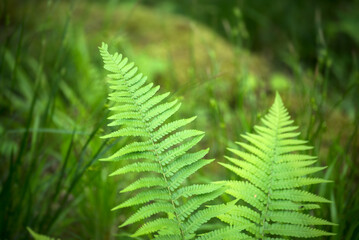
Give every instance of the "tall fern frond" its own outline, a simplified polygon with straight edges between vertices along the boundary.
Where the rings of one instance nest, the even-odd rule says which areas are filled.
[[[139,72],[133,63],[129,63],[127,58],[123,58],[121,54],[111,55],[108,51],[108,47],[104,42],[99,49],[104,62],[104,68],[111,72],[108,76],[109,87],[112,91],[108,98],[112,105],[110,109],[112,114],[108,119],[112,121],[107,125],[114,127],[113,131],[102,138],[132,137],[132,141],[118,150],[113,155],[101,160],[106,161],[118,161],[127,160],[122,167],[113,172],[111,176],[126,174],[135,172],[139,174],[139,178],[121,191],[129,192],[133,195],[113,209],[119,209],[138,206],[138,210],[123,223],[121,227],[139,222],[144,223],[132,236],[136,237],[144,235],[151,235],[158,239],[191,239],[196,236],[196,231],[210,219],[234,208],[234,204],[220,205],[204,209],[204,204],[220,196],[225,190],[223,186],[212,184],[198,184],[186,186],[182,186],[189,176],[214,160],[203,159],[209,150],[207,149],[194,152],[189,151],[203,138],[204,133],[195,129],[178,130],[193,121],[195,117],[173,121],[168,120],[180,109],[180,104],[177,100],[171,101],[165,101],[170,93],[158,94],[159,87],[147,82],[147,78]]]
[[[319,208],[319,203],[327,203],[330,201],[300,188],[308,185],[329,182],[323,179],[306,176],[326,168],[311,166],[316,162],[315,157],[301,153],[313,147],[306,146],[306,142],[295,138],[300,134],[294,131],[298,128],[293,125],[278,93],[268,114],[261,119],[264,126],[255,126],[255,134],[248,133],[242,136],[249,143],[237,142],[241,150],[228,148],[231,152],[239,158],[225,157],[232,163],[219,163],[240,177],[244,181],[226,181],[228,188],[226,192],[241,201],[244,205],[238,205],[231,213],[220,216],[221,220],[233,226],[248,225],[244,232],[248,239],[252,238],[259,239],[276,239],[290,237],[304,238],[330,235],[334,234],[315,228],[316,225],[335,225],[330,222],[310,215],[304,211]]]

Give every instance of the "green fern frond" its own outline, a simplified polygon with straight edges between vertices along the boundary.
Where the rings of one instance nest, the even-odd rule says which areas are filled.
[[[116,53],[112,55],[108,52],[108,47],[104,42],[99,49],[104,62],[104,68],[110,71],[108,83],[112,91],[108,97],[111,104],[109,120],[109,124],[114,130],[101,138],[114,138],[127,137],[133,140],[102,161],[120,161],[124,164],[109,176],[121,175],[131,173],[139,173],[139,178],[120,192],[133,193],[131,197],[112,209],[114,210],[138,205],[138,210],[123,223],[121,227],[140,222],[146,222],[131,236],[136,237],[144,235],[149,235],[158,239],[193,239],[196,235],[196,231],[205,223],[211,219],[230,210],[229,205],[221,205],[205,208],[203,205],[223,194],[225,190],[223,186],[215,184],[198,184],[186,186],[181,186],[188,178],[198,170],[213,161],[204,159],[209,149],[193,152],[189,152],[204,136],[203,132],[192,129],[179,130],[195,120],[195,117],[173,121],[168,119],[177,112],[181,105],[177,100],[167,101],[169,93],[157,94],[160,87],[147,82],[147,78],[142,73],[137,73],[138,69],[132,63],[128,63],[128,59]],[[203,219],[196,219],[201,215]]]
[[[224,181],[228,188],[226,192],[247,205],[239,206],[229,213],[218,216],[222,221],[233,226],[249,225],[241,234],[245,234],[248,238],[263,239],[286,237],[296,237],[303,238],[333,235],[332,233],[314,228],[318,225],[336,225],[328,221],[310,215],[304,211],[319,208],[318,203],[329,203],[327,199],[301,189],[301,187],[313,184],[330,182],[320,178],[306,177],[308,175],[322,170],[326,167],[317,167],[311,166],[316,162],[315,157],[304,154],[302,152],[313,148],[306,145],[306,141],[295,139],[300,133],[294,132],[298,127],[292,125],[293,122],[283,104],[279,94],[277,94],[273,105],[270,109],[268,114],[262,118],[263,126],[255,126],[255,134],[248,133],[242,136],[248,143],[242,142],[236,143],[244,150],[228,149],[239,158],[226,157],[230,163],[219,163],[223,166],[238,175],[244,181]]]

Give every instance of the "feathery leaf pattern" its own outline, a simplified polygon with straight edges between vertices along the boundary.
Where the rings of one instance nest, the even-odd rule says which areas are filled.
[[[226,214],[219,216],[222,221],[228,223],[232,226],[249,226],[240,234],[245,234],[244,239],[265,239],[287,237],[305,238],[332,235],[332,233],[317,229],[314,225],[336,225],[330,222],[310,215],[303,211],[319,208],[318,203],[327,203],[331,201],[304,190],[299,187],[315,184],[329,182],[323,179],[307,177],[307,174],[316,173],[324,168],[311,166],[315,161],[315,157],[303,154],[301,152],[312,148],[305,145],[306,141],[294,139],[300,134],[294,131],[298,128],[293,126],[287,111],[278,93],[274,102],[267,115],[262,118],[263,126],[255,126],[255,134],[248,133],[242,136],[248,143],[240,142],[236,143],[244,150],[228,149],[238,158],[226,157],[230,163],[219,163],[224,167],[232,171],[240,177],[243,181],[224,181],[228,187],[227,193],[248,205],[248,207],[239,205],[238,208]]]
[[[168,93],[158,95],[159,87],[147,82],[147,78],[142,73],[137,73],[138,69],[120,54],[111,55],[108,51],[108,47],[104,42],[99,49],[104,62],[104,68],[111,72],[109,76],[109,87],[112,91],[108,98],[113,105],[110,109],[111,113],[109,126],[116,129],[102,138],[132,137],[133,140],[112,155],[102,160],[107,161],[133,160],[132,163],[125,165],[113,172],[110,176],[132,173],[142,174],[138,179],[125,188],[121,192],[132,192],[136,191],[134,195],[112,209],[114,210],[134,206],[139,206],[138,210],[123,223],[121,227],[141,221],[146,222],[131,236],[136,237],[149,234],[158,239],[191,239],[196,237],[196,232],[204,223],[234,207],[233,205],[223,204],[207,208],[203,205],[224,193],[224,187],[216,184],[199,184],[182,186],[188,177],[214,160],[203,160],[209,149],[193,152],[189,152],[204,136],[203,132],[191,129],[187,130],[178,130],[193,121],[195,117],[173,121],[168,119],[177,112],[180,106],[177,100],[167,101]],[[202,216],[200,220],[193,222],[198,216]],[[222,230],[220,234],[225,234],[226,230]],[[227,230],[233,232],[233,227]]]

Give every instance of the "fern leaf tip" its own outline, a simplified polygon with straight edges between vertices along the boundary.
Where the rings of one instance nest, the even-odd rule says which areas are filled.
[[[276,91],[275,98],[275,103],[277,101],[282,102],[282,99],[278,91]]]
[[[105,52],[108,48],[108,45],[104,42],[102,42],[101,46],[99,46],[100,51],[101,50],[105,50]]]

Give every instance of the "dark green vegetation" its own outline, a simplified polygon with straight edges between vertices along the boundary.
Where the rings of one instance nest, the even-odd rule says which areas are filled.
[[[314,210],[315,216],[340,224],[328,230],[338,234],[330,239],[355,239],[359,232],[358,151],[358,34],[358,1],[336,3],[304,1],[284,4],[276,0],[269,6],[260,1],[223,1],[222,5],[213,1],[142,2],[126,1],[91,2],[79,1],[0,1],[0,109],[1,113],[0,142],[0,239],[25,239],[29,237],[26,227],[31,227],[35,232],[65,239],[125,239],[137,230],[129,225],[118,231],[118,227],[133,213],[132,209],[112,212],[108,210],[127,198],[117,193],[136,179],[108,176],[113,170],[97,160],[110,155],[113,146],[118,149],[128,143],[126,137],[110,142],[99,139],[107,122],[105,73],[96,47],[103,41],[108,41],[113,51],[122,52],[135,61],[151,80],[180,99],[183,105],[176,115],[176,119],[197,115],[192,127],[207,133],[196,150],[210,148],[207,158],[222,162],[228,146],[235,148],[233,142],[252,127],[273,101],[275,90],[279,91],[296,124],[300,126],[301,139],[309,139],[309,144],[315,147],[309,154],[318,156],[317,167],[328,165],[327,170],[318,172],[314,176],[335,182],[311,186],[307,189],[334,202],[322,205],[320,211]],[[192,176],[191,182],[208,182],[213,180],[238,179],[236,175],[221,168],[214,162]]]

